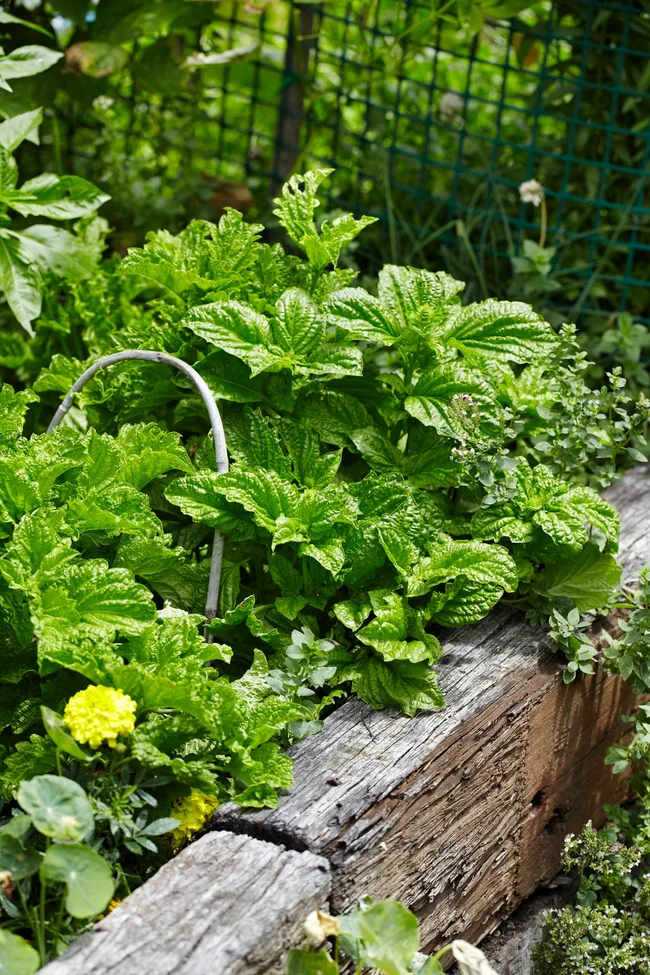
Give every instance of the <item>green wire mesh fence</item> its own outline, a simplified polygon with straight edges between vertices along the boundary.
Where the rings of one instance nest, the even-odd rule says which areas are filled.
[[[469,282],[469,297],[513,294],[547,304],[556,319],[596,318],[604,320],[627,308],[638,321],[649,322],[650,207],[646,203],[645,183],[650,151],[650,1],[542,0],[511,21],[488,21],[478,34],[436,16],[427,0],[333,0],[320,4],[270,2],[260,14],[236,2],[223,7],[219,30],[234,60],[212,70],[213,102],[211,114],[218,127],[218,158],[224,179],[245,182],[262,198],[292,172],[315,166],[333,166],[328,206],[377,215],[381,221],[360,239],[358,260],[370,270],[385,259],[446,268]],[[519,185],[534,179],[545,187],[545,210],[520,198]]]

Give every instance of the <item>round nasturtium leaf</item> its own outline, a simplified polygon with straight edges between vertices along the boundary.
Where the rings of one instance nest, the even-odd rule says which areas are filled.
[[[93,829],[94,819],[90,803],[82,787],[75,782],[62,776],[48,775],[41,775],[21,783],[17,798],[22,809],[30,815],[34,825],[39,832],[60,842],[77,843],[82,842]]]
[[[7,930],[0,929],[0,975],[34,975],[40,966],[40,960],[38,952],[23,938]]]
[[[326,951],[315,952],[295,949],[289,952],[287,959],[287,975],[339,975],[339,967]]]
[[[3,831],[0,834],[0,872],[8,871],[15,881],[24,879],[38,872],[41,861],[41,857],[37,850],[30,848],[25,849],[19,839]]]
[[[42,883],[60,882],[65,884],[67,888],[65,907],[69,915],[80,919],[94,917],[105,909],[113,895],[114,889],[113,874],[110,866],[102,856],[90,847],[79,844],[57,844],[49,847],[42,861],[40,873]]]

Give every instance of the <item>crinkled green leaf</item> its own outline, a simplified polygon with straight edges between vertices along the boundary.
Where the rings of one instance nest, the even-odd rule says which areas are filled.
[[[361,662],[359,675],[353,682],[353,689],[360,698],[376,709],[388,707],[398,708],[405,714],[412,717],[419,710],[430,710],[444,706],[444,700],[440,690],[435,672],[425,663],[414,663],[406,661],[386,662],[374,656]]]
[[[306,236],[316,234],[314,219],[314,212],[320,204],[317,194],[318,186],[334,171],[331,169],[318,169],[302,175],[296,174],[290,177],[282,188],[281,195],[273,201],[276,208],[273,213],[279,218],[280,224],[286,229],[289,235],[297,244],[301,244],[302,239]]]
[[[570,599],[581,613],[603,609],[609,605],[616,594],[621,578],[621,567],[612,555],[601,553],[595,544],[587,543],[579,554],[573,557],[560,560],[547,566],[534,576],[532,583],[533,591],[549,599],[564,598]]]
[[[296,356],[300,359],[310,356],[325,340],[325,322],[320,314],[316,305],[304,290],[297,288],[290,288],[278,300],[272,324],[273,341],[287,354]]]
[[[412,596],[424,595],[434,586],[462,576],[468,581],[484,584],[493,584],[511,592],[517,589],[519,580],[516,565],[512,557],[503,546],[474,541],[454,540],[429,546],[430,556],[422,559],[415,566],[407,581],[407,593]]]
[[[411,396],[407,397],[404,403],[405,409],[413,416],[427,426],[433,426],[441,435],[458,439],[476,439],[482,436],[495,437],[502,412],[496,401],[496,394],[488,381],[478,371],[469,369],[456,362],[433,366],[424,372],[418,381]]]
[[[330,323],[349,332],[352,338],[378,342],[384,345],[392,345],[400,333],[399,323],[385,312],[381,302],[361,288],[348,288],[334,293],[326,302],[325,311]]]
[[[432,619],[439,624],[452,627],[470,625],[484,618],[497,603],[503,594],[503,590],[500,586],[488,583],[467,582],[463,576],[446,585],[444,591],[432,593],[428,609]]]
[[[558,339],[552,327],[528,305],[521,302],[487,300],[466,306],[458,311],[445,331],[444,338],[445,342],[460,349],[463,354],[470,357],[476,353],[483,356],[509,359],[521,363],[533,362],[536,358],[547,356],[558,347]]]

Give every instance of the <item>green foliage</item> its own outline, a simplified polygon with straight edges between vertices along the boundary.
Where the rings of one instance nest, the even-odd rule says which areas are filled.
[[[58,947],[58,938],[65,939],[65,929],[74,930],[74,919],[94,918],[108,905],[115,888],[112,865],[91,845],[95,823],[91,801],[77,782],[59,775],[40,775],[22,783],[18,793],[18,804],[22,808],[0,828],[0,872],[4,879],[3,907],[12,919],[30,927],[38,948],[38,954],[22,937],[0,930],[0,947],[5,941],[0,970],[15,975],[31,972],[47,960],[49,946]],[[45,907],[52,898],[55,905],[62,901],[57,923],[50,926],[45,923]],[[27,905],[31,896],[43,903],[42,911],[30,910]],[[38,875],[38,889],[34,885]]]
[[[550,913],[546,922],[545,940],[534,949],[536,975],[621,975],[629,972],[640,975],[647,970],[650,921],[650,706],[641,703],[634,717],[622,719],[631,725],[634,733],[628,743],[610,746],[605,760],[615,774],[630,772],[630,785],[637,802],[628,808],[605,807],[609,823],[598,832],[589,823],[580,836],[567,837],[564,856],[564,869],[577,872],[580,880],[576,904]],[[611,673],[620,674],[638,693],[647,694],[650,689],[650,575],[647,569],[641,572],[639,589],[619,601],[621,635],[613,637],[605,630],[600,652],[587,638],[574,651],[575,668],[591,672],[597,657]],[[556,620],[558,628],[574,629],[579,620]],[[565,631],[563,636],[576,640]]]
[[[261,228],[229,210],[216,225],[197,220],[176,237],[163,231],[79,285],[45,295],[48,318],[37,322],[34,342],[24,342],[18,370],[34,387],[19,393],[4,387],[0,473],[0,636],[3,640],[0,787],[4,800],[20,802],[55,844],[38,869],[42,883],[63,886],[67,941],[98,905],[84,890],[108,891],[108,874],[85,849],[94,829],[93,852],[115,872],[119,892],[126,876],[142,876],[142,855],[162,860],[171,844],[158,836],[183,837],[182,802],[206,810],[230,799],[247,806],[273,805],[291,782],[291,764],[281,748],[319,730],[327,710],[350,689],[374,708],[393,707],[408,715],[444,705],[435,667],[443,652],[434,628],[480,621],[505,594],[514,594],[537,618],[563,620],[575,631],[581,611],[609,609],[618,585],[618,515],[586,481],[591,458],[554,450],[555,434],[573,422],[570,412],[546,409],[545,390],[570,382],[581,410],[588,397],[577,381],[584,359],[536,313],[521,302],[459,303],[463,285],[448,275],[389,265],[380,273],[376,293],[350,287],[354,273],[336,266],[340,248],[364,222],[314,223],[319,173],[295,178],[277,202],[279,215],[308,256],[304,260],[260,241]],[[232,466],[218,475],[203,405],[183,378],[143,362],[101,372],[77,397],[70,424],[47,434],[20,435],[24,415],[38,432],[54,401],[99,353],[134,347],[157,348],[191,361],[221,402]],[[214,528],[226,536],[219,614],[209,625],[211,643],[200,633]],[[621,442],[642,442],[642,421],[626,411],[627,422],[604,417],[600,443],[613,442],[607,476],[613,478]],[[116,703],[115,725],[103,731],[83,701],[86,690]],[[399,938],[367,964],[404,972]],[[69,782],[65,814],[40,793]],[[41,820],[31,806],[52,809],[51,821]],[[591,657],[574,668],[590,673]]]
[[[44,270],[72,281],[87,278],[95,266],[85,249],[82,235],[45,224],[33,224],[18,231],[13,226],[8,211],[12,210],[24,217],[43,216],[58,220],[89,218],[109,197],[80,176],[62,176],[52,173],[45,173],[27,180],[18,188],[18,169],[14,154],[25,139],[38,143],[38,131],[43,115],[41,107],[8,118],[0,124],[0,288],[8,305],[18,321],[29,334],[33,334],[32,323],[41,313],[41,274]],[[45,71],[61,58],[61,54],[37,45],[18,48],[8,55],[0,55],[0,88],[12,91],[7,79],[22,78]]]
[[[336,975],[346,969],[347,961],[353,962],[358,973],[370,970],[378,975],[443,975],[441,959],[449,954],[451,960],[457,963],[460,975],[497,975],[481,951],[464,941],[457,940],[439,950],[434,956],[427,956],[418,951],[420,941],[417,917],[402,904],[392,899],[373,903],[370,898],[364,898],[358,908],[336,918],[318,910],[309,915],[304,925],[305,931],[313,946],[318,947],[328,938],[335,937],[337,942],[333,959],[327,949],[315,950],[292,950],[287,954],[286,975]]]

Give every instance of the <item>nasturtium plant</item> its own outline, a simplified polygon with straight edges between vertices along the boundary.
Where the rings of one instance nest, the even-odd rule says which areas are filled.
[[[420,937],[417,918],[404,904],[392,899],[376,902],[364,897],[355,909],[344,915],[332,916],[320,910],[313,911],[305,921],[304,928],[310,947],[288,951],[285,975],[339,975],[351,961],[359,975],[366,971],[382,975],[443,975],[442,960],[446,958],[457,964],[460,975],[497,975],[481,950],[462,940],[455,940],[439,949],[434,955],[426,955],[419,951]],[[320,947],[328,939],[336,939],[333,958],[329,946]]]

